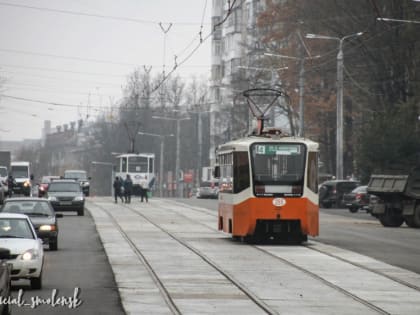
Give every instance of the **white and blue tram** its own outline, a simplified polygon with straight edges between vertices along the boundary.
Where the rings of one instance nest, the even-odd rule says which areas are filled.
[[[127,153],[125,154],[121,154],[116,157],[118,159],[116,167],[116,172],[115,176],[119,176],[124,180],[128,173],[133,181],[133,195],[140,195],[140,183],[144,180],[146,180],[150,190],[153,186],[155,181],[155,154],[149,153]]]

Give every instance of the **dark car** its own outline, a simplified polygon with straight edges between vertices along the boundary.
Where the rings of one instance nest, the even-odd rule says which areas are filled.
[[[45,197],[48,187],[52,180],[60,179],[60,176],[43,176],[40,183],[38,185],[38,197]]]
[[[3,301],[7,301],[10,296],[11,288],[11,277],[10,277],[12,266],[7,261],[10,257],[10,250],[5,248],[0,248],[0,299]],[[5,303],[0,303],[0,314],[10,314],[10,306],[7,302]]]
[[[18,213],[27,215],[30,219],[35,229],[38,238],[42,239],[44,244],[48,244],[50,250],[58,250],[58,231],[59,233],[57,218],[62,217],[62,214],[56,214],[49,201],[45,199],[35,198],[29,197],[25,198],[11,198],[7,199],[0,212],[11,213]]]
[[[360,186],[355,188],[352,192],[345,194],[344,193],[343,200],[345,205],[350,211],[351,212],[356,212],[360,209],[364,210],[369,211],[370,195],[367,191],[367,186]]]
[[[80,185],[85,196],[89,196],[90,192],[90,183],[91,177],[88,177],[86,171],[82,170],[66,170],[64,173],[64,179],[73,179],[77,181]]]
[[[324,208],[329,208],[333,207],[340,208],[344,208],[345,206],[343,199],[344,194],[349,193],[354,189],[360,185],[358,181],[348,180],[330,180],[332,181],[327,181],[321,184],[319,188],[319,205]]]
[[[73,180],[55,180],[50,183],[47,194],[48,199],[55,211],[76,211],[79,216],[84,216],[84,209],[85,199],[80,185],[77,181]]]
[[[218,182],[206,181],[207,182],[202,182],[197,192],[197,198],[218,198],[219,191]]]

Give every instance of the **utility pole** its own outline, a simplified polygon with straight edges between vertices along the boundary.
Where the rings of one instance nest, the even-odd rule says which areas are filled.
[[[313,34],[307,34],[305,38],[312,39],[318,39],[335,40],[339,42],[339,47],[337,57],[337,123],[336,152],[336,179],[343,179],[344,175],[344,157],[343,153],[344,147],[343,141],[344,143],[343,108],[343,41],[349,38],[363,35],[363,32],[359,32],[357,33],[348,35],[341,38],[321,35]]]
[[[159,137],[160,141],[160,147],[159,176],[159,191],[160,197],[163,197],[163,186],[164,168],[164,153],[165,137],[171,137],[175,135],[171,134],[167,135],[162,135],[150,133],[142,132],[138,132],[139,135],[146,135],[150,136]]]
[[[180,170],[180,122],[184,120],[190,120],[190,117],[182,117],[174,118],[162,116],[152,116],[153,119],[158,119],[165,120],[176,121],[176,150],[175,171],[175,176],[177,191],[177,197],[183,198],[183,184],[184,183],[179,180]]]

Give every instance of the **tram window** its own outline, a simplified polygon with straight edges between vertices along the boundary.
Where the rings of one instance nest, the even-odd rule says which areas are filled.
[[[234,159],[234,167],[233,171],[234,171],[233,177],[234,189],[234,193],[238,193],[242,191],[250,186],[250,177],[249,170],[248,153],[246,152],[235,152],[233,157]]]
[[[135,157],[130,157],[129,162],[128,171],[131,172],[140,172],[147,173],[148,168],[147,161],[147,157],[133,156]]]
[[[221,163],[220,167],[219,188],[220,192],[227,193],[231,193],[233,192],[232,177],[233,162],[232,153],[227,153],[229,154],[224,154],[220,156],[220,163]]]
[[[251,146],[252,174],[253,180],[255,187],[255,194],[261,196],[271,195],[275,194],[280,195],[298,196],[302,194],[303,189],[305,162],[306,151],[305,146],[301,144],[285,143],[267,144],[269,143],[258,143]]]
[[[149,171],[147,172],[151,173],[154,173],[154,160],[153,158],[149,158]]]
[[[121,162],[121,172],[122,172],[126,173],[127,171],[127,157],[122,157]]]
[[[309,189],[316,193],[318,193],[318,167],[317,163],[318,159],[318,155],[317,152],[309,152],[308,157],[307,181],[307,185]]]

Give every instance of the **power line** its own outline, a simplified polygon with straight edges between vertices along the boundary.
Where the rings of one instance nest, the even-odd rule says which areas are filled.
[[[18,54],[31,55],[45,57],[50,57],[64,59],[80,61],[87,62],[101,63],[119,65],[132,67],[133,66],[141,66],[137,64],[118,62],[116,62],[107,60],[103,60],[88,58],[76,57],[51,54],[29,51],[10,49],[4,48],[0,48],[0,52],[1,51]]]
[[[158,24],[160,21],[152,20],[140,19],[124,17],[120,17],[114,16],[89,13],[78,11],[63,10],[59,9],[54,9],[42,7],[38,7],[26,5],[8,3],[4,2],[0,2],[0,6],[5,6],[21,8],[41,11],[57,13],[77,16],[94,17],[94,18],[107,19],[121,21],[137,23],[142,24]],[[177,22],[171,24],[186,25],[200,25],[200,23],[194,22]]]
[[[229,3],[228,9],[226,15],[223,20],[216,24],[211,31],[203,40],[200,35],[201,39],[197,46],[184,58],[179,62],[177,60],[177,56],[175,56],[175,63],[171,71],[167,74],[163,76],[162,80],[158,83],[156,87],[152,89],[151,93],[152,93],[156,92],[171,75],[182,65],[189,60],[202,45],[205,42],[211,37],[216,30],[216,28],[221,26],[227,19],[231,14],[237,0],[228,0],[228,5]]]

